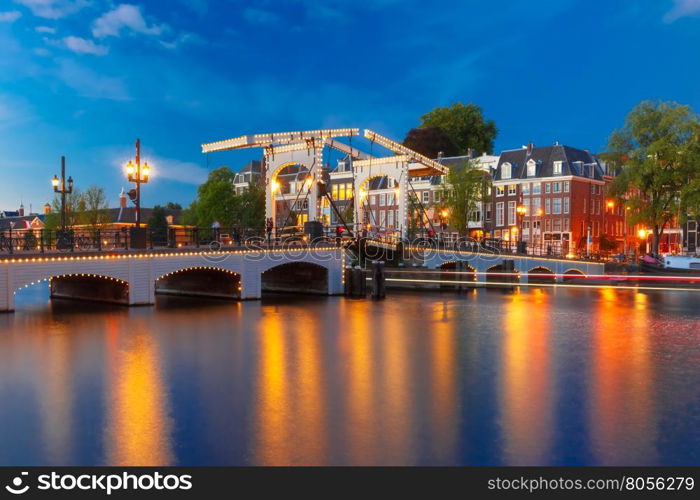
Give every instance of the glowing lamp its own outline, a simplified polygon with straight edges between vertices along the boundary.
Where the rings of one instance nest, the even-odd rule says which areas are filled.
[[[57,189],[59,185],[59,181],[60,182],[57,176],[55,174],[53,178],[51,181],[52,185],[54,189]]]
[[[135,167],[134,165],[130,160],[126,166],[126,172],[129,177],[131,177],[133,176],[135,172]]]

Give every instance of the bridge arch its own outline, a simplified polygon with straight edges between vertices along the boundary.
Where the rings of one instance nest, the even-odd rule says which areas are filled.
[[[585,278],[586,274],[579,269],[573,268],[569,268],[563,272],[563,282],[579,282],[581,278]]]
[[[518,283],[519,279],[518,270],[507,270],[503,264],[498,264],[487,268],[485,278],[485,282],[502,283]]]
[[[439,269],[446,272],[441,273],[441,280],[448,279],[453,279],[456,281],[477,281],[476,269],[470,264],[465,261],[459,260],[450,260],[443,262],[439,265]]]
[[[222,267],[207,265],[196,265],[176,269],[163,274],[155,279],[154,290],[155,294],[195,296],[232,299],[241,299],[242,278],[240,273]]]
[[[13,296],[22,290],[43,282],[49,282],[50,298],[74,299],[96,302],[108,302],[129,305],[129,281],[103,274],[91,273],[61,273],[39,278],[14,287]]]
[[[556,283],[556,274],[553,270],[546,266],[542,265],[537,266],[532,268],[527,272],[528,283],[551,284]]]
[[[325,295],[329,293],[329,286],[330,270],[328,266],[321,263],[310,262],[306,261],[298,261],[270,265],[261,272],[261,292],[300,292]]]

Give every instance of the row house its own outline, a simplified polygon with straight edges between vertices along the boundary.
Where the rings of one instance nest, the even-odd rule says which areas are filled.
[[[493,179],[492,207],[494,216],[493,237],[507,241],[516,241],[522,238],[531,247],[567,253],[577,251],[582,252],[589,248],[591,252],[599,251],[602,238],[620,242],[625,234],[622,207],[616,207],[606,199],[607,186],[613,179],[596,157],[586,151],[558,144],[545,147],[535,147],[531,142],[527,147],[502,152]],[[518,205],[524,205],[524,215],[518,216]]]

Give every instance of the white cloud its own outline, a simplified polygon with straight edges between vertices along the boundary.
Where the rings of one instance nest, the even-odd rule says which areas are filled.
[[[93,99],[103,99],[121,101],[126,101],[131,99],[122,78],[111,77],[99,74],[87,67],[78,64],[74,61],[68,60],[64,60],[59,62],[57,73],[58,78],[67,86],[76,91],[80,96]]]
[[[209,171],[205,168],[193,162],[188,162],[170,158],[161,157],[146,151],[142,153],[142,162],[147,162],[151,168],[151,174],[153,178],[172,180],[187,184],[198,185],[206,181]],[[122,153],[115,154],[111,151],[109,157],[113,166],[123,171],[124,164],[133,152],[129,150]]]
[[[52,27],[44,26],[39,26],[35,28],[35,32],[41,33],[54,34],[56,33],[56,29]]]
[[[11,23],[15,21],[21,17],[21,12],[17,11],[6,11],[4,12],[0,12],[0,22],[6,22]]]
[[[66,48],[78,54],[89,54],[101,56],[106,55],[108,51],[107,47],[97,44],[91,40],[73,36],[69,36],[62,39],[62,41]]]
[[[111,36],[118,37],[123,29],[127,29],[139,33],[150,35],[159,35],[168,28],[164,25],[153,25],[149,26],[143,16],[139,7],[134,5],[126,4],[120,4],[119,6],[104,14],[93,23],[92,30],[93,35],[97,38],[103,38]]]
[[[274,13],[269,11],[253,8],[248,8],[243,11],[243,17],[249,22],[253,24],[266,25],[276,24],[281,19]]]
[[[664,15],[663,22],[671,23],[678,19],[683,17],[696,15],[700,14],[700,0],[674,0],[674,7]]]
[[[78,11],[84,7],[90,4],[90,0],[13,0],[17,3],[25,6],[31,10],[33,14],[39,17],[51,19],[57,19],[65,17]]]

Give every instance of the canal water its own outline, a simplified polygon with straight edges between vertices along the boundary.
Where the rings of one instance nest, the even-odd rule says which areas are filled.
[[[257,302],[228,303],[177,298],[159,299],[155,307],[124,308],[72,302],[49,302],[47,289],[36,286],[18,294],[18,311],[0,315],[0,465],[89,465],[368,464],[480,464],[537,465],[562,464],[700,464],[700,293],[603,289],[533,289],[514,292],[483,290],[462,293],[394,293],[384,302],[340,298],[276,296]]]

